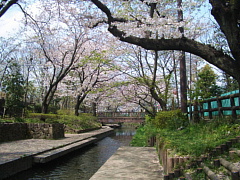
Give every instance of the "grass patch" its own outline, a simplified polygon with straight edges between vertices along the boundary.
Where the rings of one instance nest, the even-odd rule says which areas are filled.
[[[145,131],[145,127],[143,126],[139,127],[136,131],[136,133],[133,137],[132,141],[131,142],[131,146],[142,147],[146,147],[147,145],[147,140]]]
[[[226,122],[213,120],[213,121],[205,123],[195,124],[190,125],[182,130],[160,129],[158,136],[165,145],[166,147],[175,151],[175,153],[182,155],[188,155],[192,156],[197,157],[208,152],[218,146],[224,143],[230,139],[236,137],[240,132],[240,124],[234,124]]]
[[[148,146],[148,142],[149,138],[150,138],[157,135],[158,132],[156,127],[154,125],[147,123],[149,124],[143,125],[145,126],[141,126],[136,130],[136,134],[134,135],[130,144],[132,145],[130,146],[140,147],[144,147]]]
[[[199,157],[201,155],[207,153],[211,150],[220,145],[233,138],[240,135],[240,124],[235,123],[231,120],[223,119],[216,119],[214,120],[201,122],[197,124],[189,124],[182,114],[176,111],[172,112],[170,111],[159,114],[154,118],[147,118],[145,126],[138,129],[131,143],[132,146],[147,146],[147,142],[150,137],[156,136],[164,146],[166,149],[171,149],[173,154],[185,156]]]

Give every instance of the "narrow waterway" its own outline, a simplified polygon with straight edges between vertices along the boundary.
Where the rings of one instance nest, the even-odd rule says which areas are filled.
[[[89,146],[85,148],[74,152],[70,154],[59,159],[41,166],[37,166],[29,170],[20,173],[15,176],[10,178],[12,180],[89,180],[92,175],[113,155],[120,146],[126,146],[130,145],[132,137],[135,133],[135,127],[124,126],[119,129],[115,129],[115,133],[113,135],[109,136],[98,142],[94,145]]]

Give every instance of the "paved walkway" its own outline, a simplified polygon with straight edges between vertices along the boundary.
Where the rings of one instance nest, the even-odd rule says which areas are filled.
[[[30,139],[7,142],[0,143],[0,164],[2,164],[8,161],[18,158],[30,155],[34,155],[48,151],[58,147],[60,147],[74,143],[94,136],[100,133],[102,133],[106,131],[106,127],[102,129],[96,130],[93,131],[80,134],[65,134],[65,138],[56,140],[38,139]]]
[[[156,149],[152,147],[120,147],[114,155],[108,159],[106,163],[89,179],[92,180],[152,180],[163,179],[163,170],[159,163],[158,158],[156,151]]]
[[[78,142],[82,142],[93,137],[97,137],[97,140],[107,136],[106,134],[110,133],[114,130],[105,126],[104,128],[97,130],[80,134],[65,134],[65,138],[60,139],[56,140],[38,139],[30,139],[13,141],[0,143],[0,179],[10,176],[18,172],[31,168],[34,163],[32,157],[41,154],[45,152],[50,152],[56,149],[64,147],[73,146],[74,144],[78,144]]]

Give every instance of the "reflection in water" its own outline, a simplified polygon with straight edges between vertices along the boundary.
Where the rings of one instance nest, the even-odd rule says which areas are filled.
[[[125,128],[121,129],[119,129],[115,130],[115,137],[112,137],[122,145],[120,146],[129,146],[133,136],[134,136],[136,132],[135,133],[135,129]]]
[[[129,128],[123,127],[115,130],[115,134],[105,138],[94,145],[85,148],[74,152],[55,161],[39,166],[37,166],[31,169],[18,174],[15,176],[8,179],[10,180],[87,180],[106,162],[109,157],[111,157],[120,146],[126,146],[130,145],[132,137],[135,133],[135,128]]]

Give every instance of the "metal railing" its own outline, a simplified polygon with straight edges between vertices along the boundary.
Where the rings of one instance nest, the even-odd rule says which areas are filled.
[[[145,116],[145,112],[98,112],[97,115],[99,117],[129,117],[144,118]]]

